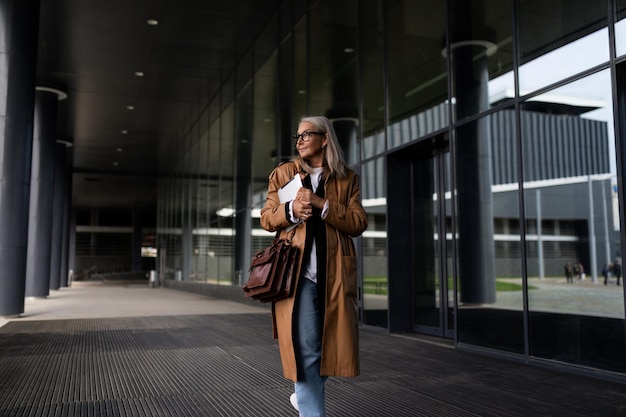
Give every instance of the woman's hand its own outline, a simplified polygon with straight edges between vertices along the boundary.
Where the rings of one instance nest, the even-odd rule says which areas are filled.
[[[323,208],[325,200],[321,198],[315,194],[309,189],[305,188],[300,188],[296,195],[292,208],[294,213],[294,216],[303,220],[309,219],[312,215],[312,211],[313,207],[319,208]]]

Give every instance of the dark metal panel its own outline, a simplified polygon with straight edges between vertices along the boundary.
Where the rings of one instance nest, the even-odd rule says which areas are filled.
[[[387,202],[388,268],[388,315],[388,328],[390,332],[413,332],[412,292],[413,270],[412,264],[413,260],[412,208],[412,172],[410,159],[401,156],[404,151],[400,150],[387,157]]]

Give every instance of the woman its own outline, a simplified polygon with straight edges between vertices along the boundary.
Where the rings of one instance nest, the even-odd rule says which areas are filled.
[[[358,353],[358,323],[356,293],[356,253],[351,237],[359,236],[367,227],[366,214],[362,206],[358,178],[346,165],[333,128],[328,119],[320,116],[301,118],[295,138],[298,155],[293,161],[279,165],[270,175],[266,204],[261,211],[261,226],[268,231],[280,231],[280,237],[292,237],[292,244],[300,248],[301,255],[294,294],[288,298],[274,303],[272,310],[274,337],[278,339],[284,376],[294,382],[295,393],[289,398],[302,417],[325,416],[324,383],[328,376],[356,376],[360,373]],[[281,203],[277,191],[297,174],[301,176],[304,187],[300,188],[293,200]]]

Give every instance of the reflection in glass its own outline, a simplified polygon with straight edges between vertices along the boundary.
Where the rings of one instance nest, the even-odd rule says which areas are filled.
[[[291,35],[283,43],[282,48],[288,50],[287,54],[292,54],[291,69],[288,73],[293,77],[293,85],[284,86],[293,91],[289,102],[292,119],[295,122],[308,113],[307,100],[308,91],[307,86],[308,61],[307,60],[307,35],[306,37],[307,22],[306,18],[302,18],[295,26]]]
[[[270,244],[274,236],[260,227],[260,210],[265,202],[269,174],[279,162],[277,157],[280,145],[277,130],[277,120],[275,106],[276,101],[277,81],[275,75],[278,70],[278,54],[275,50],[254,75],[254,91],[253,95],[254,103],[252,138],[252,185],[251,189],[252,197],[251,205],[252,213],[251,254],[255,254]],[[243,270],[243,280],[247,279],[246,272]]]
[[[626,53],[626,0],[616,0],[616,6],[617,8],[615,28],[616,50],[616,54],[618,58]]]
[[[446,238],[440,227],[441,219],[446,217],[441,203],[446,201],[439,192],[440,170],[439,165],[443,159],[441,153],[429,148],[414,158],[412,170],[413,174],[412,220],[414,241],[415,270],[412,277],[414,292],[414,324],[418,330],[426,331],[430,328],[441,329],[441,294],[442,278],[440,238]]]
[[[328,0],[316,1],[309,13],[309,22],[315,33],[309,37],[309,55],[313,60],[307,69],[309,90],[309,113],[326,115],[331,120],[348,163],[353,165],[359,158],[356,140],[358,125],[358,79],[357,74],[358,14],[354,12],[359,8],[356,0],[346,0],[339,2]]]
[[[521,96],[608,61],[609,55],[608,31],[606,27],[606,1],[573,0],[566,2],[546,2],[542,0],[530,0],[519,3],[518,16],[521,67],[519,73]],[[538,30],[538,28],[550,28],[550,30]]]
[[[443,47],[442,38],[446,29],[446,3],[435,0],[416,2],[395,0],[386,3],[386,31],[388,51],[388,75],[390,128],[388,149],[399,146],[422,135],[442,128],[448,125],[447,113],[442,110],[448,97],[446,62],[441,53]]]
[[[497,103],[514,97],[505,93],[514,87],[511,77],[500,78],[499,87],[502,91],[491,92],[487,87],[489,81],[512,70],[512,34],[510,22],[511,10],[511,1],[485,0],[478,2],[470,2],[463,0],[450,0],[450,24],[448,44],[442,53],[450,62],[454,101],[454,120],[461,120],[488,109],[492,103],[490,94],[497,95]]]
[[[387,209],[384,186],[385,176],[384,158],[380,158],[363,165],[360,181],[362,193],[362,202],[368,216],[369,223],[368,228],[362,236],[363,276],[362,288],[363,298],[363,320],[365,324],[383,327],[387,327],[387,312],[388,308],[387,289],[387,246],[386,221]]]
[[[219,195],[218,200],[221,208],[235,208],[235,174],[236,164],[234,163],[235,157],[235,105],[232,101],[225,109],[220,118],[220,126],[219,135],[221,159],[218,164],[219,170]],[[236,232],[233,218],[234,212],[229,216],[218,217],[217,225],[218,231],[213,241],[218,264],[217,276],[218,284],[227,285],[235,285],[234,282],[238,281],[238,277],[234,275],[234,254],[235,248],[234,237]]]
[[[207,168],[205,172],[207,177],[206,188],[207,199],[206,210],[207,223],[203,231],[205,244],[202,246],[202,250],[206,257],[206,268],[207,282],[217,285],[219,273],[218,260],[217,255],[221,252],[217,244],[219,233],[218,212],[222,207],[220,203],[219,194],[220,187],[219,180],[219,156],[220,142],[218,139],[220,136],[220,120],[216,119],[210,124],[208,130],[208,136],[209,140],[208,151],[205,157],[207,160]]]
[[[360,60],[360,86],[362,101],[362,127],[363,137],[361,147],[362,159],[382,154],[385,150],[384,131],[384,100],[383,73],[383,40],[382,11],[381,0],[366,0],[360,2],[359,12]]]
[[[451,187],[449,141],[447,134],[434,137],[430,140],[420,142],[411,148],[413,156],[411,163],[412,178],[410,188],[405,191],[413,194],[410,200],[413,207],[411,222],[412,226],[414,267],[412,275],[414,328],[418,331],[441,336],[452,336],[454,327],[453,256],[451,210]]]
[[[457,130],[457,160],[456,165],[458,220],[459,281],[457,285],[458,297],[458,337],[460,342],[467,343],[521,353],[524,349],[523,326],[523,281],[522,277],[518,199],[515,112],[511,108],[496,113],[464,126]]]
[[[523,105],[522,134],[525,168],[524,188],[526,219],[526,244],[529,291],[528,295],[531,323],[532,355],[603,368],[623,354],[623,341],[614,330],[623,324],[624,312],[623,292],[613,273],[621,263],[620,232],[614,186],[616,179],[612,105],[609,70],[606,70],[542,95]],[[604,355],[579,355],[580,350],[605,349]],[[556,339],[545,334],[557,334]],[[601,347],[598,340],[605,340]]]

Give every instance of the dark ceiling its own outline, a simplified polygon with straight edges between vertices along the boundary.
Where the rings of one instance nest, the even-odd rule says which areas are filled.
[[[38,60],[38,86],[60,89],[68,94],[68,98],[59,104],[58,139],[72,141],[73,205],[76,209],[156,210],[156,186],[160,171],[173,141],[180,137],[180,130],[186,120],[198,114],[217,93],[224,80],[252,43],[254,37],[277,9],[279,0],[176,0],[41,0]],[[158,25],[147,24],[150,19],[158,20]]]

